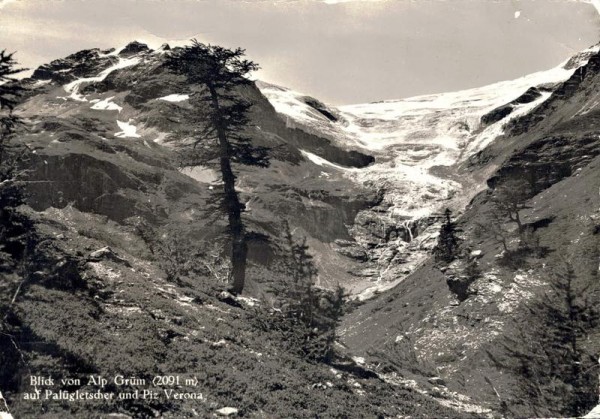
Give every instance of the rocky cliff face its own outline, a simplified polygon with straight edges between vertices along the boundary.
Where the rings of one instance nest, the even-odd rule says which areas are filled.
[[[191,230],[196,237],[205,237],[209,220],[204,216],[215,209],[206,203],[218,188],[218,176],[213,165],[177,171],[178,151],[193,135],[193,128],[186,120],[190,88],[182,79],[167,72],[162,63],[170,48],[166,45],[155,52],[143,44],[133,43],[120,51],[86,50],[42,66],[25,83],[28,87],[27,97],[16,112],[31,123],[31,129],[24,137],[24,141],[35,150],[29,187],[32,206],[38,210],[71,206],[81,211],[95,213],[121,224],[129,222],[132,217],[141,217],[153,225],[167,226],[175,232]],[[379,198],[377,191],[337,175],[338,167],[348,171],[366,167],[375,160],[370,154],[336,144],[330,140],[286,125],[276,114],[272,106],[255,86],[248,86],[238,93],[253,104],[249,134],[255,143],[271,148],[272,166],[263,170],[239,169],[238,184],[247,208],[245,216],[255,232],[277,239],[280,232],[279,223],[286,219],[329,257],[341,261],[332,244],[336,240],[351,239],[349,230],[358,212],[377,203]],[[347,272],[340,277],[323,266],[321,282],[325,285],[340,282],[361,283]],[[350,272],[355,262],[348,258],[343,264]],[[326,167],[313,159],[322,159],[335,165]],[[257,247],[264,250],[261,240]]]

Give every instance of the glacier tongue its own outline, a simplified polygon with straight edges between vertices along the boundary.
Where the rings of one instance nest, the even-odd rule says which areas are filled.
[[[331,139],[339,146],[365,151],[377,157],[375,163],[367,168],[343,171],[342,175],[363,183],[369,181],[384,188],[389,192],[385,199],[392,206],[391,213],[401,219],[416,219],[426,216],[439,209],[442,204],[462,189],[459,183],[439,173],[446,167],[459,164],[491,143],[494,139],[503,134],[504,128],[511,119],[526,114],[549,98],[553,86],[568,79],[576,69],[585,64],[591,54],[598,52],[600,47],[596,46],[582,52],[553,69],[532,74],[515,80],[498,82],[487,86],[455,92],[419,96],[405,99],[327,108],[327,114],[314,105],[315,99],[289,89],[263,82],[256,83],[260,90],[290,126]],[[541,95],[528,103],[514,104],[511,114],[491,124],[482,124],[481,118],[488,113],[517,99],[533,86],[537,88]],[[305,156],[317,164],[316,156]]]

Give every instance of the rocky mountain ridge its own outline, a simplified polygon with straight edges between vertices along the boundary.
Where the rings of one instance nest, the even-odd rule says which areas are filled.
[[[300,205],[305,216],[298,217],[296,223],[309,238],[309,242],[323,257],[320,269],[323,284],[341,283],[364,299],[377,291],[390,288],[425,260],[434,242],[439,223],[437,215],[445,206],[460,211],[477,191],[485,187],[484,178],[492,173],[494,165],[485,164],[474,174],[455,176],[452,168],[475,156],[502,133],[503,127],[513,125],[563,91],[552,92],[565,80],[572,80],[598,51],[594,46],[555,69],[480,89],[335,109],[307,96],[262,82],[257,83],[259,89],[250,88],[243,94],[254,103],[252,118],[256,129],[252,134],[258,143],[275,149],[275,159],[284,162],[288,177],[276,180],[285,189],[301,176],[305,184],[295,189],[300,195],[290,201],[262,185],[272,182],[273,172],[240,176],[240,183],[251,182],[247,189],[260,197],[246,198],[255,211],[274,214],[300,213],[291,209]],[[171,49],[167,44],[156,51],[135,42],[120,50],[88,50],[37,68],[29,82],[37,92],[19,112],[27,119],[43,115],[55,117],[56,107],[61,116],[73,116],[97,133],[104,133],[104,137],[139,138],[151,147],[155,144],[176,148],[186,142],[190,132],[181,119],[187,104],[186,87],[160,69],[161,56]],[[213,169],[199,166],[186,171],[202,181],[218,179]],[[347,268],[343,276],[327,259]],[[50,179],[48,163],[38,179]],[[492,123],[489,115],[503,115],[509,107],[510,113]],[[258,232],[272,234],[262,220]],[[126,214],[110,214],[122,221],[136,211]],[[342,190],[357,191],[356,199],[344,194]],[[33,193],[40,200],[47,190]],[[109,196],[98,191],[93,196]],[[249,180],[264,176],[261,182]],[[64,118],[51,123],[65,123]]]
[[[183,216],[173,214],[173,207],[162,198],[146,198],[139,195],[149,186],[162,183],[161,189],[175,197],[185,199],[193,209],[180,208],[174,211],[197,211],[200,206],[190,204],[189,187],[171,183],[157,173],[157,169],[168,167],[175,161],[163,147],[175,151],[189,140],[193,128],[185,123],[185,113],[189,111],[187,89],[182,80],[165,72],[161,65],[167,46],[155,51],[135,42],[119,52],[94,50],[84,51],[41,67],[35,71],[31,79],[25,81],[31,88],[28,98],[17,111],[20,116],[34,122],[26,140],[40,157],[31,184],[32,205],[39,210],[71,203],[77,208],[102,214],[119,223],[140,211],[161,224]],[[288,128],[275,114],[273,108],[257,89],[250,87],[240,93],[254,103],[252,112],[253,130],[249,133],[258,143],[272,148],[272,167],[258,173],[242,170],[239,177],[240,189],[247,204],[247,214],[259,234],[276,235],[278,230],[271,221],[279,218],[274,213],[295,214],[293,223],[327,248],[327,243],[350,238],[347,228],[352,222],[358,210],[369,206],[378,200],[377,192],[343,179],[321,182],[328,172],[305,157],[307,152],[349,168],[365,167],[374,160],[370,155],[334,145],[331,141],[302,131]],[[198,195],[209,194],[219,180],[213,167],[191,167],[182,171],[187,184],[194,178]],[[322,268],[324,284],[328,283],[327,266]],[[136,166],[140,167],[133,180],[130,172]],[[91,180],[98,174],[107,181]],[[130,166],[123,158],[134,160]],[[263,248],[260,239],[257,248]]]

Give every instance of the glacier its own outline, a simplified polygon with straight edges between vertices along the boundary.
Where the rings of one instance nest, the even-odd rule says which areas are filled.
[[[569,79],[578,68],[586,64],[590,55],[600,50],[598,45],[581,52],[552,69],[531,74],[514,80],[497,82],[486,86],[454,92],[418,96],[402,99],[335,107],[325,105],[328,115],[311,105],[315,100],[306,94],[262,81],[256,82],[259,88],[288,126],[327,138],[345,148],[366,152],[375,156],[375,163],[362,169],[344,171],[343,175],[362,183],[371,182],[388,190],[386,199],[392,206],[391,215],[400,219],[418,219],[431,214],[444,206],[460,208],[466,200],[477,192],[472,183],[461,179],[454,179],[444,174],[451,172],[443,168],[461,164],[503,134],[505,126],[513,119],[530,112],[550,97],[552,87]],[[541,95],[529,103],[515,104],[509,116],[487,125],[481,122],[484,115],[519,98],[532,87],[537,88]],[[313,156],[307,156],[312,162],[321,165]],[[462,192],[468,188],[467,196]],[[460,204],[453,205],[452,199]]]

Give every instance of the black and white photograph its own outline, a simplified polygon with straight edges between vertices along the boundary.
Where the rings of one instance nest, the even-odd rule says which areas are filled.
[[[0,419],[137,419],[154,418],[355,419],[600,418],[600,0],[0,0]]]

